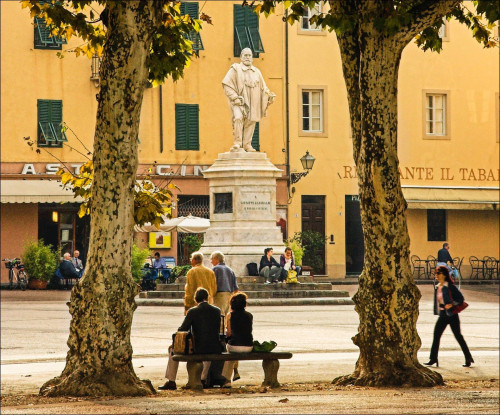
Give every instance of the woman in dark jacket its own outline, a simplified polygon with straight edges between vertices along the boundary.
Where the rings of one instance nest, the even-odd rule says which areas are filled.
[[[434,314],[439,316],[434,329],[434,336],[430,354],[430,360],[423,364],[430,366],[434,364],[438,367],[438,352],[441,336],[448,324],[449,324],[456,339],[461,347],[465,357],[465,362],[464,367],[470,367],[474,361],[467,345],[461,333],[459,315],[453,313],[453,308],[458,305],[464,303],[464,298],[459,289],[455,286],[453,281],[446,266],[439,266],[436,270],[436,277],[439,282],[434,294]]]
[[[233,353],[246,353],[253,351],[253,337],[252,333],[253,319],[253,315],[245,310],[246,305],[247,295],[241,291],[232,295],[230,302],[231,311],[228,315],[226,321],[227,351]],[[226,379],[225,387],[231,387],[231,382],[230,378],[234,368],[237,366],[238,361],[225,361],[222,374]],[[239,375],[236,376],[239,380]],[[236,377],[232,380],[237,380]]]
[[[265,248],[264,253],[260,261],[259,274],[265,278],[265,284],[269,284],[277,281],[279,276],[281,273],[281,268],[279,264],[273,257],[273,248]]]

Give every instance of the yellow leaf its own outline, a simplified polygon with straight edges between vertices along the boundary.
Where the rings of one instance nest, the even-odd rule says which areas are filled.
[[[29,6],[30,6],[31,2],[30,4],[30,1],[22,1],[22,7],[23,9]]]

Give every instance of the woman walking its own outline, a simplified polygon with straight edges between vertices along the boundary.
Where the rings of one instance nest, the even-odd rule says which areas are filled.
[[[446,327],[449,324],[456,339],[461,347],[465,357],[465,362],[464,367],[470,367],[474,361],[467,345],[461,333],[459,315],[453,313],[453,308],[458,305],[464,303],[464,298],[461,292],[455,285],[449,273],[448,267],[444,266],[440,266],[436,268],[436,274],[439,284],[434,294],[434,314],[439,316],[434,329],[434,336],[430,354],[430,360],[423,364],[430,366],[434,364],[438,367],[438,354],[440,339]]]

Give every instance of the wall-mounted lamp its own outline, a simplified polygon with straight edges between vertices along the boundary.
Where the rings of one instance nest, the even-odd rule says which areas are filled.
[[[306,154],[300,159],[302,166],[305,171],[298,173],[290,173],[290,184],[294,184],[298,182],[301,178],[306,176],[313,167],[315,162],[315,158],[306,151]],[[295,187],[291,187],[291,189],[289,188],[288,200],[288,204],[290,204],[292,199],[295,192]]]
[[[306,153],[300,160],[303,167],[305,171],[300,173],[291,173],[291,184],[297,183],[301,178],[306,176],[313,167],[313,166],[315,162],[315,158],[306,151]]]
[[[58,211],[53,211],[52,214],[52,221],[56,223],[58,222]]]

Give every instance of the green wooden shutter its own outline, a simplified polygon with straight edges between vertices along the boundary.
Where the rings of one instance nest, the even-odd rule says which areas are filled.
[[[38,122],[38,139],[37,141],[39,146],[44,146],[48,145],[52,142],[55,142],[55,138],[52,134],[50,128],[50,100],[37,100]]]
[[[37,49],[55,49],[60,50],[62,44],[66,44],[67,42],[66,38],[61,36],[52,36],[50,32],[50,27],[46,23],[45,18],[34,17],[34,47]]]
[[[199,17],[199,3],[197,2],[182,2],[180,6],[180,11],[181,15],[186,15],[186,14],[190,15],[192,19],[198,19]]]
[[[252,10],[254,9],[247,8],[246,12],[247,30],[248,34],[251,44],[251,48],[254,53],[254,55],[260,53],[264,53],[264,48],[261,39],[259,31],[259,18],[257,14]]]
[[[196,104],[192,105],[187,105],[188,125],[188,150],[193,150],[198,151],[200,147],[199,144],[199,106]]]
[[[182,2],[180,6],[180,11],[181,15],[188,15],[194,19],[199,19],[199,2]],[[192,46],[194,51],[204,50],[203,43],[199,32],[193,31],[186,36],[193,42]]]
[[[61,100],[51,100],[50,103],[50,109],[51,113],[50,117],[51,127],[53,130],[56,141],[61,142],[66,142],[67,140],[66,134],[63,130],[63,119],[62,110],[63,104]]]
[[[176,150],[192,150],[196,151],[199,150],[199,106],[196,104],[175,104],[176,141],[175,146]]]
[[[259,28],[259,18],[252,8],[239,5],[234,5],[233,13],[234,19],[234,56],[238,57],[243,49],[247,47],[251,49],[255,57],[259,57],[259,53],[264,53],[264,48],[260,37]]]
[[[233,48],[235,57],[239,57],[243,49],[247,47],[251,47],[250,40],[249,41],[247,30],[246,31],[247,23],[246,12],[248,8],[240,5],[234,5],[233,11],[234,25],[234,44]]]
[[[259,126],[259,122],[256,122],[256,123],[254,131],[252,138],[251,144],[254,149],[258,151],[260,151],[260,137]]]
[[[184,104],[175,104],[175,125],[176,133],[175,150],[187,150],[188,145],[187,118],[187,106]]]

